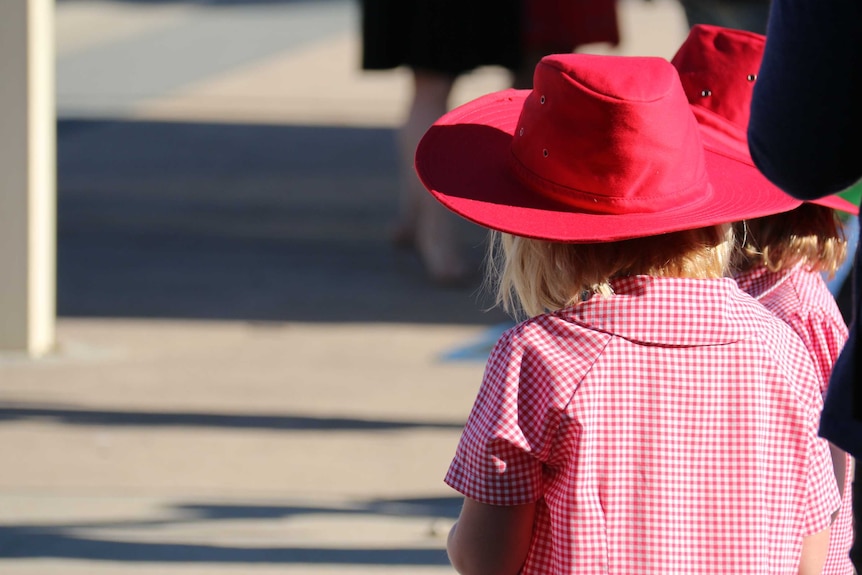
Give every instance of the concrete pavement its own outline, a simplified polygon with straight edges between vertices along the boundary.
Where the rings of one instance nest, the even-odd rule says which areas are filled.
[[[3,399],[0,411],[0,457],[6,464],[0,478],[0,570],[4,573],[97,573],[370,573],[375,572],[446,573],[441,537],[457,510],[457,502],[440,483],[482,367],[476,362],[445,363],[438,353],[474,334],[476,327],[296,323],[196,322],[122,319],[64,319],[59,328],[65,347],[57,357],[35,363],[8,360],[2,365]]]
[[[441,482],[479,381],[487,348],[508,320],[474,287],[444,291],[428,285],[414,256],[393,250],[385,240],[396,188],[394,133],[408,96],[404,72],[363,74],[358,71],[357,5],[347,0],[57,1],[59,345],[56,354],[36,361],[12,354],[0,355],[0,568],[3,575],[288,573],[326,575],[451,573],[443,550],[445,533],[458,512],[458,499]],[[685,33],[681,13],[671,0],[622,2],[623,52],[670,56]],[[507,78],[490,68],[459,82],[456,101],[504,86]],[[466,245],[479,263],[483,233],[465,224]]]

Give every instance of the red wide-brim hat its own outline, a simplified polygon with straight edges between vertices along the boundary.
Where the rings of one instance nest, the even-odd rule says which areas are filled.
[[[688,36],[671,61],[678,71],[689,102],[701,128],[702,137],[708,154],[722,154],[737,161],[752,171],[752,178],[762,178],[760,185],[772,185],[757,169],[750,155],[747,140],[747,133],[753,89],[762,60],[766,38],[762,34],[710,25],[694,25]],[[808,201],[856,215],[860,211],[858,206],[836,194]]]
[[[756,172],[734,158],[704,150],[700,132],[675,68],[662,58],[567,54],[544,57],[535,70],[533,91],[505,90],[480,97],[445,114],[427,131],[417,147],[415,167],[423,184],[448,209],[482,226],[520,236],[554,241],[587,243],[629,239],[737,221],[791,210],[802,203],[777,189]]]

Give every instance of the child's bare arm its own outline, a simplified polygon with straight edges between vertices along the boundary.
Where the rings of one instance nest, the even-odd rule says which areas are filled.
[[[802,551],[801,556],[798,573],[800,575],[820,575],[824,566],[827,554],[829,544],[830,528],[826,529],[808,536],[803,539]]]
[[[447,549],[452,566],[462,575],[516,575],[520,570],[528,552],[532,533],[535,507],[534,503],[515,506],[497,506],[484,504],[466,497],[458,521],[450,531],[447,543]]]

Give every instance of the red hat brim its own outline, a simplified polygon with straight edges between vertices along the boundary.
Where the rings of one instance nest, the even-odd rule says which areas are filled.
[[[848,213],[854,215],[859,215],[859,206],[837,195],[830,195],[818,199],[808,200],[808,203],[812,203]]]

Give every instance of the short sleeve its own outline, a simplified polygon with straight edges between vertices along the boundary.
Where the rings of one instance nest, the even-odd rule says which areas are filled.
[[[795,330],[802,338],[806,348],[812,356],[821,383],[820,388],[822,395],[826,392],[833,367],[847,339],[848,332],[846,326],[842,321],[816,314],[812,314],[801,320],[804,324]]]
[[[807,494],[803,527],[804,535],[810,535],[820,531],[831,525],[836,511],[840,508],[841,500],[833,465],[829,444],[826,440],[818,436],[818,425],[823,406],[823,399],[821,393],[807,393],[808,399],[807,403],[808,419],[807,433],[808,437],[808,473],[806,482]],[[801,379],[805,379],[803,373]]]
[[[542,464],[534,455],[535,446],[531,445],[519,421],[518,388],[523,357],[523,347],[513,334],[507,333],[498,341],[489,358],[479,392],[467,421],[455,455],[444,481],[453,488],[470,498],[490,505],[518,505],[536,501],[542,496]]]
[[[543,496],[543,476],[554,464],[555,441],[570,401],[593,362],[597,360],[609,337],[551,316],[540,316],[517,326],[504,334],[491,353],[477,398],[469,416],[453,461],[444,481],[464,495],[481,502],[494,505],[518,505],[536,501]]]
[[[804,526],[804,535],[810,535],[820,531],[831,525],[834,513],[840,508],[841,502],[829,448],[827,440],[817,437],[815,432],[810,439],[810,451],[811,455],[808,479],[808,495]]]
[[[832,353],[830,340],[832,336],[821,314],[802,314],[791,317],[789,322],[797,337],[795,341],[786,341],[780,358],[784,364],[784,371],[788,381],[796,391],[798,399],[803,407],[805,419],[799,421],[800,440],[806,437],[807,466],[806,470],[803,521],[802,527],[804,535],[810,535],[830,526],[835,512],[840,508],[840,497],[828,441],[818,436],[818,426],[824,403],[821,390],[824,385],[821,363],[828,362],[827,356]],[[800,346],[789,346],[798,342],[804,344]]]

